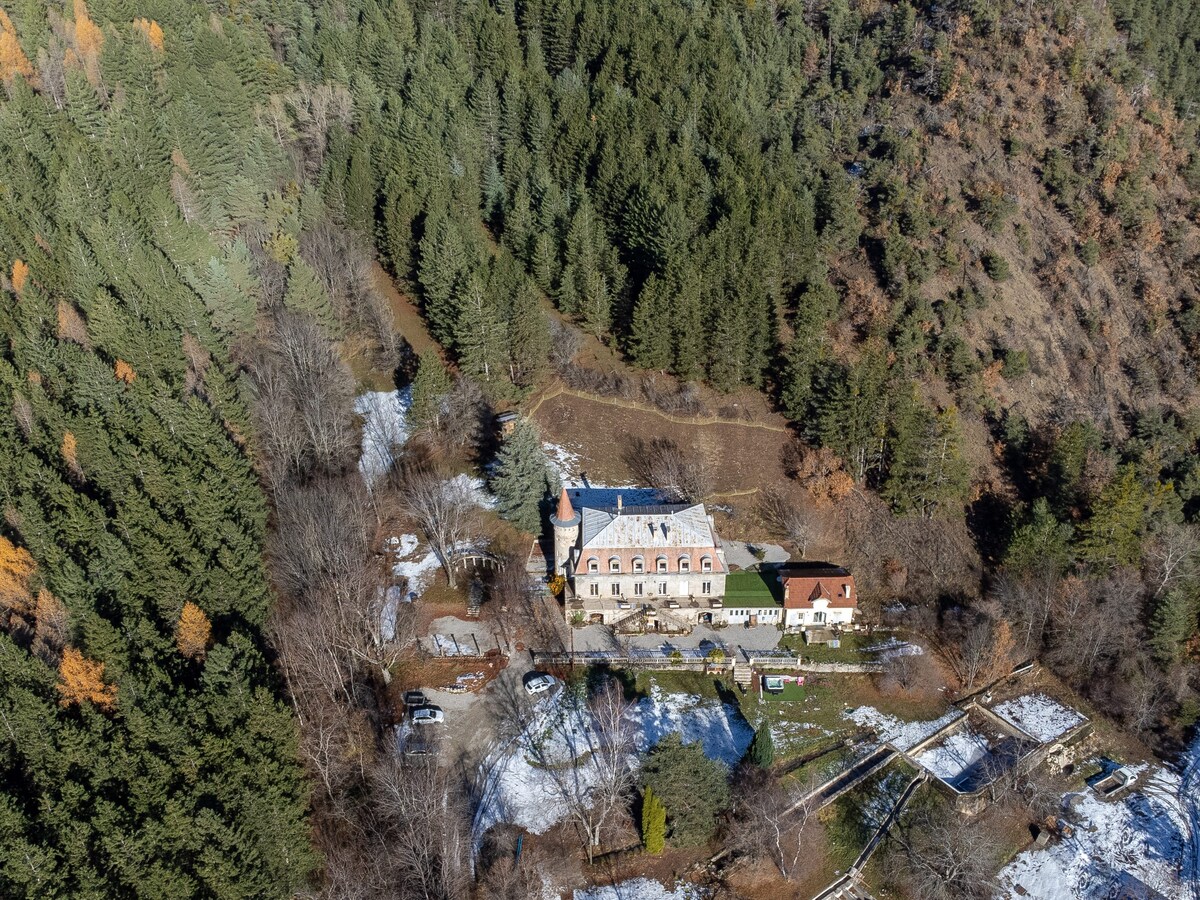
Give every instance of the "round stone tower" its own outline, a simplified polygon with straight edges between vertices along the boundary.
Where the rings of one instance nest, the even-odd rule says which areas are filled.
[[[571,576],[572,551],[578,541],[581,516],[573,507],[568,495],[567,489],[563,486],[555,513],[549,518],[553,529],[554,549],[553,571],[555,575]]]

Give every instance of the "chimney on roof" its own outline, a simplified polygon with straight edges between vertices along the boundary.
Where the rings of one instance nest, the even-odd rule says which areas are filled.
[[[622,495],[618,494],[616,499],[616,503],[617,515],[620,515],[623,507]]]

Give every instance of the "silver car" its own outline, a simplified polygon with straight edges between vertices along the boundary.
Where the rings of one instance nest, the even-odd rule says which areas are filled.
[[[535,695],[545,692],[551,689],[555,683],[555,679],[551,674],[536,672],[526,677],[524,687],[528,694]]]
[[[411,715],[412,724],[419,725],[439,724],[444,722],[444,713],[442,709],[435,705],[428,705],[414,708]]]

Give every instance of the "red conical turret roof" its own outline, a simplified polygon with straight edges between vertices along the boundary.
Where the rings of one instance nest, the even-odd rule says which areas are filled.
[[[573,520],[576,514],[570,501],[566,487],[563,487],[559,499],[555,517],[561,522],[567,522]]]

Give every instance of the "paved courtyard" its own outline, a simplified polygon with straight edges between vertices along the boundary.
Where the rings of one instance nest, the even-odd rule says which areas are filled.
[[[768,543],[757,543],[753,544],[737,541],[723,541],[726,561],[730,566],[742,569],[749,569],[764,563],[784,563],[790,559],[790,554],[781,546]],[[754,554],[754,550],[758,550],[765,555],[761,560]]]

